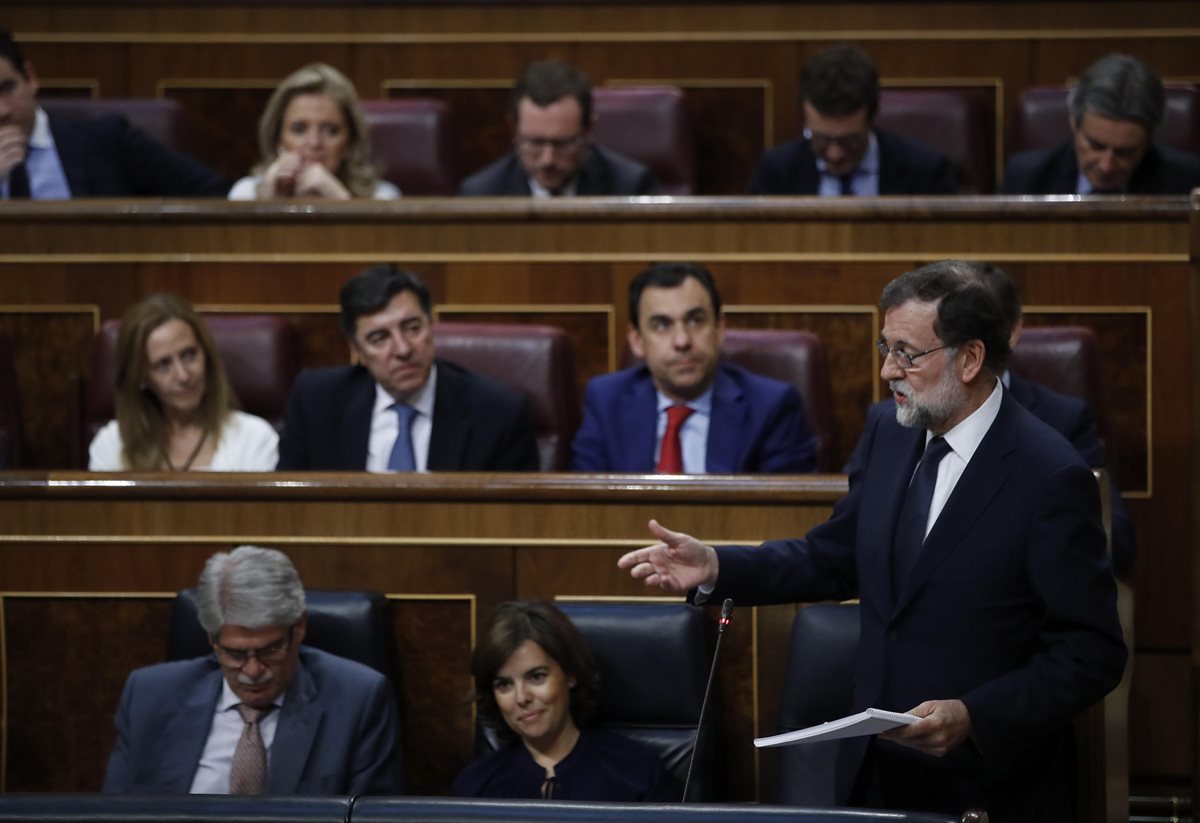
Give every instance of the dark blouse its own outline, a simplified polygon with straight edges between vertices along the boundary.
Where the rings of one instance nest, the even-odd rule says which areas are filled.
[[[570,753],[555,766],[555,777],[544,796],[558,800],[628,802],[646,801],[679,802],[682,792],[654,752],[641,744],[618,734],[595,730],[584,730]],[[522,742],[518,739],[504,748],[473,761],[456,777],[452,794],[462,797],[538,799],[543,797],[543,787],[547,782],[544,768],[536,763]]]

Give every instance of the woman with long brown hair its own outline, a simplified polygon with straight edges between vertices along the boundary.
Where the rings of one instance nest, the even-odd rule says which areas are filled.
[[[220,471],[273,471],[277,458],[278,435],[270,424],[260,418],[239,411],[214,342],[201,316],[182,298],[160,292],[131,307],[122,320],[117,343],[116,418],[99,431],[89,448],[89,469],[95,471],[183,471],[201,469]]]

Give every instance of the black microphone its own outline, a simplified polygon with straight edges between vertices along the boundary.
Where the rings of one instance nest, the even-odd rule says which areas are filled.
[[[687,771],[681,802],[686,802],[688,791],[705,718],[721,645],[721,640],[726,628],[730,625],[734,603],[731,598],[726,598],[723,602],[720,616],[718,622],[718,635],[714,649],[714,653],[697,725],[697,729]]]

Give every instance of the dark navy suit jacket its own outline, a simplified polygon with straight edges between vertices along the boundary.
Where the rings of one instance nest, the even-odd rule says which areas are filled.
[[[397,794],[402,793],[401,756],[394,690],[383,675],[363,665],[308,647],[302,647],[294,680],[287,690],[270,752],[266,795],[322,795]],[[137,669],[127,679],[116,718],[118,737],[110,758],[103,788],[105,792],[155,794],[188,793],[206,743],[221,690],[223,673],[212,655]]]
[[[429,471],[536,471],[539,466],[532,416],[527,398],[508,387],[439,358],[432,430],[427,461]],[[365,471],[376,381],[363,366],[346,366],[303,372],[297,378],[288,401],[277,470]]]
[[[1023,152],[1011,158],[1006,167],[1000,193],[1044,195],[1076,193],[1079,172],[1073,137],[1053,148]],[[1164,145],[1151,145],[1128,183],[1128,194],[1186,194],[1200,185],[1200,158]]]
[[[1009,391],[1018,402],[1069,440],[1090,467],[1100,468],[1108,465],[1104,445],[1099,434],[1094,413],[1087,403],[1078,398],[1064,395],[1010,373]],[[1112,559],[1115,573],[1124,574],[1132,568],[1136,554],[1136,537],[1128,511],[1114,478],[1110,485],[1110,512],[1112,535]]]
[[[949,160],[944,156],[924,144],[884,130],[875,129],[880,151],[879,195],[954,194],[958,192],[958,183]],[[816,195],[821,181],[815,158],[806,139],[786,143],[766,151],[760,160],[750,187],[750,193],[758,195]]]
[[[952,492],[902,589],[893,592],[891,558],[894,527],[915,465],[924,447],[926,431],[901,427],[891,411],[874,406],[851,464],[848,495],[835,505],[831,518],[800,539],[772,541],[757,547],[718,547],[719,577],[712,598],[733,597],[740,605],[861,598],[861,629],[851,710],[874,707],[904,712],[930,699],[962,699],[970,713],[972,737],[941,759],[871,738],[842,740],[837,763],[837,802],[864,801],[854,789],[870,748],[873,779],[896,807],[956,814],[970,807],[986,808],[994,820],[1070,820],[1075,769],[1071,754],[1068,721],[1118,684],[1127,657],[1116,612],[1116,593],[1100,521],[1097,483],[1073,446],[1005,393],[999,413]]]
[[[716,374],[706,453],[706,472],[717,474],[760,472],[765,473],[797,473],[815,470],[816,441],[807,424],[801,398],[792,386],[748,372],[733,364],[721,363]],[[572,444],[572,471],[650,473],[655,472],[655,452],[657,396],[649,369],[644,365],[591,379],[586,392],[583,423]]]
[[[653,194],[657,188],[655,177],[645,166],[631,159],[592,143],[579,169],[576,194],[586,196],[622,195],[628,196]],[[515,153],[510,153],[467,178],[460,185],[459,194],[469,196],[531,196],[531,191],[527,175]]]
[[[119,115],[107,115],[93,119],[62,119],[50,116],[49,123],[59,157],[73,197],[225,197],[231,184],[220,175],[192,158],[158,142]]]

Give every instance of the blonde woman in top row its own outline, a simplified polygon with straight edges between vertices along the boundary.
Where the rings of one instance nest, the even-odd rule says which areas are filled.
[[[273,471],[277,462],[278,434],[266,420],[239,411],[211,333],[201,317],[185,300],[170,294],[155,294],[137,304],[124,315],[118,335],[115,397],[116,417],[99,431],[89,447],[89,469],[93,471]]]
[[[400,197],[400,190],[389,182],[381,180],[371,163],[368,133],[354,85],[339,71],[323,63],[312,63],[298,70],[283,80],[273,93],[259,122],[260,161],[248,176],[236,182],[228,194],[229,200],[258,200],[296,198],[346,199],[361,198],[388,200]]]

